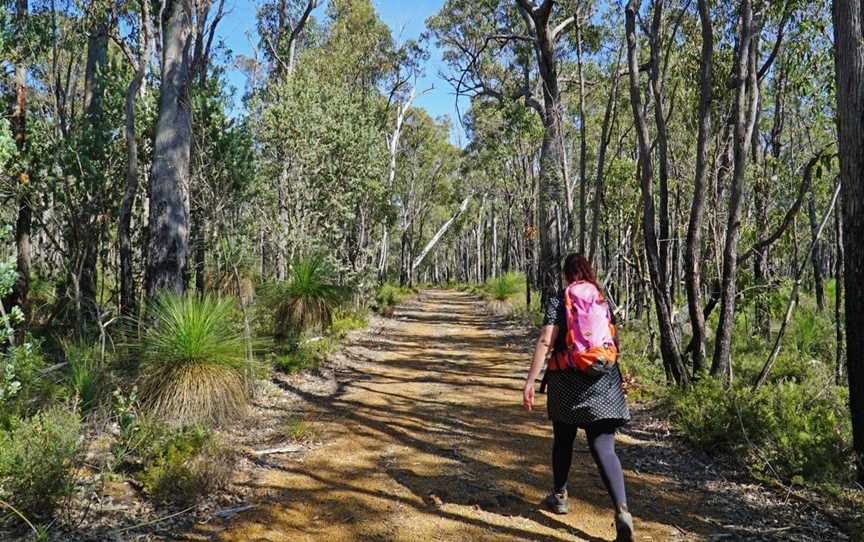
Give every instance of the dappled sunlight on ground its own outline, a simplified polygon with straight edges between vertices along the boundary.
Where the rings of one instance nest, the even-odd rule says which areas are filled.
[[[542,403],[531,413],[521,410],[521,390],[532,340],[524,330],[483,314],[482,304],[465,294],[449,291],[424,291],[418,300],[403,307],[380,335],[367,334],[346,351],[347,361],[339,370],[340,389],[332,396],[305,396],[313,408],[309,418],[320,428],[325,444],[299,459],[277,462],[251,482],[262,499],[259,507],[222,524],[199,525],[188,539],[239,542],[383,540],[391,541],[472,540],[613,540],[612,509],[583,439],[580,435],[571,476],[571,513],[555,517],[538,506],[550,484],[551,429]],[[702,520],[704,495],[675,492],[676,485],[657,473],[626,471],[628,489],[640,540],[695,538],[712,532],[712,526]],[[651,445],[623,436],[618,447],[626,469],[630,447]]]

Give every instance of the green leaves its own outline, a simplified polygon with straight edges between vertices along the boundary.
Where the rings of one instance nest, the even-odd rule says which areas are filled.
[[[363,213],[368,220],[382,213],[386,200],[383,183],[387,161],[385,142],[378,114],[381,97],[371,91],[357,92],[337,81],[325,80],[310,66],[300,69],[286,82],[269,90],[264,99],[261,122],[257,128],[260,142],[261,185],[267,186],[275,207],[273,214],[281,218],[274,228],[285,232],[288,252],[310,253],[320,248],[344,246],[359,224],[358,215]],[[339,259],[347,262],[347,254],[338,254]]]

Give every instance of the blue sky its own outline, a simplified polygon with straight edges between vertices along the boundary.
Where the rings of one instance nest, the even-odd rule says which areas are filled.
[[[418,95],[414,105],[424,108],[434,117],[449,116],[454,126],[452,137],[454,143],[464,144],[464,134],[458,122],[453,91],[449,84],[438,75],[445,67],[441,58],[441,52],[433,48],[430,52],[430,57],[425,67],[425,73],[418,84]],[[372,0],[380,17],[390,28],[395,40],[400,43],[410,39],[417,39],[425,29],[425,20],[437,12],[445,0]],[[230,10],[219,25],[219,36],[235,54],[252,55],[252,44],[257,42],[255,23],[255,13],[260,0],[226,0],[226,9]],[[239,70],[232,70],[229,74],[230,83],[238,89],[238,102],[246,83],[244,75]],[[315,15],[323,16],[325,5],[317,9]],[[465,111],[465,103],[461,108]]]

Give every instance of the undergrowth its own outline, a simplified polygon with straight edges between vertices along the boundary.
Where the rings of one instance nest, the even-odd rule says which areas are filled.
[[[417,293],[417,290],[409,286],[401,286],[388,282],[384,282],[379,288],[374,297],[372,309],[381,315],[387,317],[393,316],[396,306],[403,302],[409,297]]]
[[[782,288],[771,294],[773,332],[769,341],[755,332],[752,305],[740,307],[733,337],[733,383],[728,387],[704,373],[686,390],[667,385],[659,352],[648,349],[648,330],[643,322],[626,322],[621,327],[622,349],[621,365],[627,382],[631,383],[630,398],[656,400],[668,405],[673,422],[683,437],[695,447],[721,459],[739,464],[758,478],[786,483],[845,483],[852,478],[851,427],[848,412],[848,388],[834,383],[835,357],[833,306],[819,311],[812,296],[803,293],[782,343],[780,354],[765,384],[754,393],[751,386],[770,353],[790,289]],[[706,349],[709,365],[714,343],[709,340]],[[708,323],[709,332],[713,329],[714,317]],[[680,343],[688,344],[686,335]]]
[[[25,419],[12,419],[8,430],[0,430],[0,499],[10,504],[31,521],[48,520],[60,502],[74,492],[76,485],[74,467],[80,448],[81,422],[76,407],[54,406]],[[5,508],[0,511],[0,525],[19,521],[17,516]]]

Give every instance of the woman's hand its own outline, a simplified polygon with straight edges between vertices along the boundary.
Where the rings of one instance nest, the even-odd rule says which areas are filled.
[[[528,411],[530,411],[533,409],[535,396],[534,383],[533,379],[526,382],[523,392],[523,408]]]

